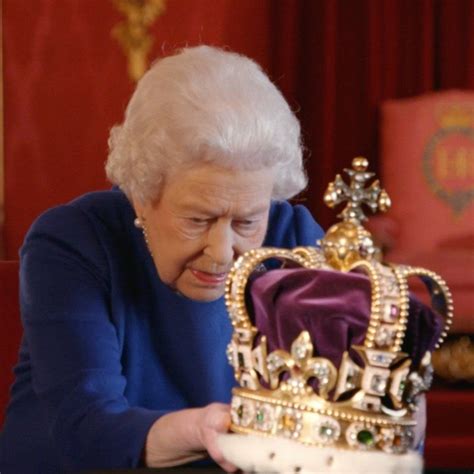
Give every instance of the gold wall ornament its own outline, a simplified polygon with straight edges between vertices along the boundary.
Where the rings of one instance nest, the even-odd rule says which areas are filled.
[[[126,16],[126,20],[120,23],[114,27],[111,34],[120,44],[124,52],[128,59],[128,73],[130,78],[134,81],[138,81],[143,75],[147,68],[147,58],[151,50],[153,39],[148,31],[153,22],[165,11],[165,0],[112,0],[119,11]]]

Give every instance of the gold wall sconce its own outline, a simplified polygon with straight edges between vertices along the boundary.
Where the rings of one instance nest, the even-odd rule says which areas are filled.
[[[134,81],[138,81],[142,76],[148,67],[147,60],[153,44],[153,39],[149,32],[149,28],[154,22],[165,10],[165,0],[112,0],[117,9],[126,17],[125,21],[121,22],[114,27],[111,34],[120,44],[128,60],[128,73],[130,78]]]

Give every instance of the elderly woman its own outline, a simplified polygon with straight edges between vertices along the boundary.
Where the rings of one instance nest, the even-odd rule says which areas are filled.
[[[224,354],[232,332],[223,299],[225,277],[235,259],[247,250],[264,245],[283,247],[314,244],[322,232],[304,207],[292,206],[285,201],[306,187],[298,121],[279,92],[254,61],[239,55],[204,46],[189,48],[155,63],[141,80],[127,108],[124,123],[111,129],[110,152],[106,167],[108,177],[116,186],[113,190],[91,193],[44,213],[33,225],[21,251],[21,308],[24,333],[6,421],[0,440],[0,470],[2,474],[53,473],[99,467],[172,466],[210,456],[228,470],[233,468],[223,459],[215,443],[216,433],[226,431],[229,423],[228,405],[235,378]]]

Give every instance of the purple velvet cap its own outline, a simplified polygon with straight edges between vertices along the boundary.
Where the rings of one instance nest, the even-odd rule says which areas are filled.
[[[249,284],[249,312],[260,333],[266,335],[268,351],[283,349],[289,352],[293,341],[304,329],[309,332],[313,343],[314,355],[330,359],[336,367],[339,367],[343,353],[353,345],[363,345],[370,316],[371,294],[370,280],[365,274],[299,268],[271,270],[255,277]],[[418,366],[421,359],[427,350],[432,351],[444,327],[444,321],[441,316],[413,297],[410,297],[409,318],[402,350],[410,355],[414,367]],[[354,360],[358,359],[357,353],[349,351]]]

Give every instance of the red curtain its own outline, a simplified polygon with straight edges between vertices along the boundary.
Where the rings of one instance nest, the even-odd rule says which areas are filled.
[[[315,216],[326,226],[334,220],[335,214],[322,204],[322,196],[328,183],[344,166],[348,166],[354,156],[365,155],[378,170],[378,112],[380,103],[385,99],[414,96],[428,91],[453,88],[474,89],[474,2],[470,0],[315,0],[296,1],[286,0],[274,3],[272,74],[291,102],[299,111],[308,152],[307,165],[311,185],[303,196]]]
[[[165,13],[153,27],[155,57],[180,46],[207,43],[224,46],[252,57],[261,63],[284,93],[302,122],[310,185],[302,197],[320,222],[327,227],[335,215],[322,204],[322,195],[328,182],[357,155],[366,155],[377,169],[378,106],[383,99],[411,96],[431,90],[474,87],[474,2],[470,0],[218,0],[167,0]],[[120,120],[132,88],[126,76],[125,58],[109,32],[121,18],[111,1],[85,0],[37,0],[30,2],[3,0],[5,131],[5,245],[7,258],[15,258],[25,232],[36,215],[46,208],[86,191],[106,186],[103,167],[106,156],[106,137],[111,124]]]

